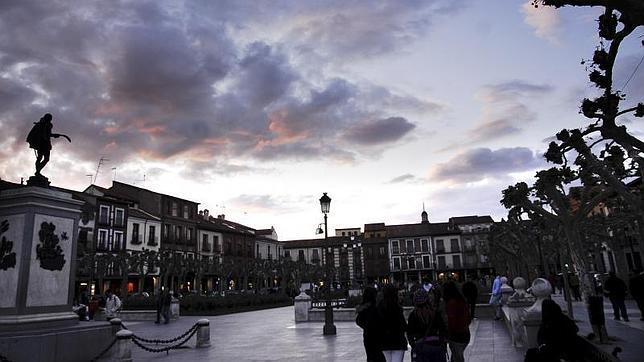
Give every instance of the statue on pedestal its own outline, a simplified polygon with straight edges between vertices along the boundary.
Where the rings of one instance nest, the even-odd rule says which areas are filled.
[[[51,149],[52,149],[51,138],[58,138],[62,136],[70,142],[72,141],[67,135],[52,133],[53,124],[51,123],[53,117],[50,113],[46,113],[38,122],[35,122],[26,139],[29,144],[29,147],[35,150],[36,157],[36,161],[35,165],[36,169],[35,175],[30,177],[27,184],[33,186],[42,186],[47,187],[49,184],[47,177],[43,176],[40,172],[49,161]]]

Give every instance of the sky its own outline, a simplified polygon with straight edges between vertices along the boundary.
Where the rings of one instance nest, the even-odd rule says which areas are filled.
[[[312,238],[323,219],[318,200],[325,191],[332,198],[328,230],[381,222],[392,224],[419,222],[423,204],[431,222],[444,222],[451,216],[490,215],[497,221],[507,213],[499,203],[502,189],[513,183],[531,180],[536,170],[548,167],[541,155],[560,128],[584,126],[586,120],[578,113],[581,99],[595,94],[581,60],[590,58],[599,41],[595,27],[600,8],[533,8],[528,0],[316,1],[57,1],[3,0],[0,4],[0,178],[17,183],[33,174],[34,153],[24,140],[31,126],[46,112],[53,113],[54,132],[70,135],[72,144],[60,138],[53,141],[52,159],[42,172],[55,186],[83,190],[92,182],[107,188],[115,180],[199,202],[201,208],[257,229],[275,227],[281,240]],[[643,55],[641,27],[624,43],[615,67],[615,83],[624,85]],[[625,88],[625,107],[644,100],[644,70],[639,69]],[[642,135],[642,124],[627,118],[621,120],[635,135]],[[100,158],[106,158],[97,173]]]

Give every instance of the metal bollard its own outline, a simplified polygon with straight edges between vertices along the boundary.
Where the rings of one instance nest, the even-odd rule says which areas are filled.
[[[117,342],[116,340],[116,346],[114,346],[114,353],[112,354],[111,361],[118,362],[132,362],[132,355],[131,351],[132,341],[133,332],[126,330],[121,330],[116,333]]]
[[[110,322],[112,329],[112,335],[116,335],[118,331],[120,331],[122,328],[122,323],[121,319],[117,318],[114,318],[110,320]]]
[[[197,326],[197,333],[196,348],[203,348],[210,347],[210,327],[208,319],[201,319],[197,321],[198,328]]]

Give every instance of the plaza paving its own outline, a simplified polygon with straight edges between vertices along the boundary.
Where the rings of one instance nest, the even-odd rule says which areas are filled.
[[[336,322],[337,336],[322,336],[322,323],[294,323],[294,315],[293,306],[266,310],[219,316],[207,317],[211,324],[211,348],[195,349],[195,337],[187,343],[188,347],[166,353],[152,353],[144,351],[133,345],[133,361],[193,361],[197,360],[210,361],[365,361],[366,357],[362,343],[362,330],[353,322]],[[503,323],[490,320],[474,320],[471,327],[473,337],[465,352],[468,361],[479,362],[506,362],[523,360],[523,352],[515,350],[511,345],[510,338]],[[157,325],[151,322],[125,322],[128,328],[141,337],[167,339],[178,336],[191,327],[200,317],[181,317],[178,321],[174,321],[167,325]],[[405,361],[411,361],[409,350],[405,355]]]

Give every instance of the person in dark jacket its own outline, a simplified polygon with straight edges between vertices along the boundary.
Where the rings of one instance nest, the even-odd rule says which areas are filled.
[[[475,313],[476,303],[478,296],[478,289],[475,282],[470,279],[465,282],[462,287],[462,291],[467,303],[468,303],[470,310],[470,318],[473,319],[475,318]]]
[[[409,342],[412,347],[412,361],[417,362],[446,362],[446,356],[447,348],[446,344],[447,334],[447,327],[442,315],[441,311],[437,309],[433,293],[428,293],[423,290],[419,290],[414,296],[414,310],[410,313],[408,321],[407,335]]]
[[[452,354],[451,362],[464,362],[464,351],[470,340],[470,336],[469,325],[471,320],[467,303],[464,296],[462,295],[455,282],[451,281],[444,285],[443,292],[443,296],[445,303],[445,309],[447,317],[448,341],[449,347]]]
[[[377,290],[372,287],[366,287],[363,292],[363,299],[362,303],[357,309],[356,323],[363,329],[363,340],[368,362],[384,362],[385,358],[379,347],[377,324],[378,322],[378,313],[376,303]]]
[[[542,362],[557,361],[563,359],[567,361],[579,361],[583,353],[577,336],[578,328],[573,320],[563,314],[561,307],[551,299],[547,299],[542,302],[542,320],[537,334],[538,352],[538,357],[533,360]]]
[[[644,272],[640,271],[641,270],[636,270],[630,279],[629,284],[630,291],[637,304],[640,311],[641,316],[640,320],[644,321]]]
[[[377,306],[378,318],[379,322],[377,327],[379,342],[379,346],[387,362],[402,362],[404,358],[404,354],[407,349],[407,340],[405,336],[407,325],[402,308],[399,303],[397,288],[388,283],[383,289],[383,298]]]
[[[629,321],[626,309],[625,302],[625,298],[627,290],[626,284],[621,279],[616,276],[615,272],[611,271],[609,274],[609,277],[604,284],[604,289],[613,307],[614,315],[614,320],[620,320],[620,313],[624,321]]]

